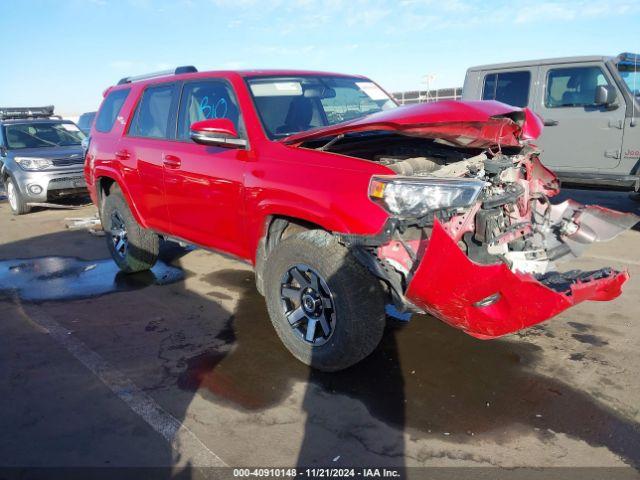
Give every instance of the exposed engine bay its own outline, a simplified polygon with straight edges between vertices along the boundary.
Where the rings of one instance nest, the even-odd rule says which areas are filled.
[[[394,284],[410,297],[410,285],[428,250],[436,228],[441,228],[475,266],[504,266],[521,281],[534,281],[575,302],[585,299],[601,299],[595,293],[589,298],[577,298],[576,291],[591,283],[594,289],[603,288],[605,282],[623,283],[627,276],[626,272],[618,272],[610,268],[587,272],[568,269],[562,271],[558,263],[578,257],[591,242],[610,240],[639,221],[638,216],[613,211],[597,206],[585,206],[569,200],[554,206],[549,199],[559,192],[559,183],[554,174],[543,166],[534,147],[525,145],[521,148],[497,149],[466,149],[437,140],[404,138],[404,142],[393,135],[385,153],[374,153],[376,141],[357,142],[334,149],[339,153],[366,158],[386,166],[400,178],[474,179],[484,182],[483,190],[474,203],[465,208],[441,209],[419,218],[404,218],[397,221],[391,238],[380,238],[378,244],[366,247],[380,265],[370,268],[380,277],[400,274]],[[471,334],[483,338],[500,335],[500,329],[474,332],[471,326],[460,326]],[[480,299],[476,306],[489,307],[501,297],[500,290],[484,299]],[[450,320],[451,314],[436,311],[430,305],[428,310],[446,321]],[[618,295],[610,289],[610,298]]]
[[[559,192],[559,183],[553,174],[542,165],[534,149],[524,153],[509,155],[499,152],[482,153],[458,162],[445,164],[439,163],[437,158],[420,157],[397,159],[385,157],[379,160],[400,175],[427,175],[433,177],[464,177],[484,180],[486,184],[479,202],[466,212],[449,212],[441,217],[444,228],[473,261],[484,264],[489,264],[503,261],[514,271],[535,274],[541,278],[550,278],[543,275],[558,269],[554,262],[578,257],[587,245],[596,241],[610,240],[619,233],[633,226],[639,220],[633,215],[618,214],[599,207],[585,206],[569,201],[556,205],[551,204],[550,198]]]

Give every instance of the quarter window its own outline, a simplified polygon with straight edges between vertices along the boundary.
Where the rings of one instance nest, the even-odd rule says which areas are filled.
[[[208,119],[216,119],[225,118],[232,121],[240,136],[244,136],[244,130],[238,105],[233,92],[227,82],[220,80],[194,82],[185,84],[178,116],[178,140],[189,140],[190,126],[195,122]]]
[[[129,135],[138,137],[159,138],[165,138],[169,137],[169,122],[171,114],[171,107],[174,95],[175,84],[165,84],[147,88],[144,92],[135,112],[129,131]]]
[[[596,87],[602,85],[608,85],[608,82],[603,72],[599,67],[594,66],[592,67],[580,67],[556,69],[549,70],[545,97],[545,106],[549,108],[566,107],[575,107],[594,106]]]
[[[496,100],[511,105],[519,107],[525,107],[528,103],[531,75],[529,71],[521,71],[517,72],[513,72],[495,73],[486,75],[484,84],[482,100]]]
[[[121,109],[129,93],[130,89],[119,89],[121,90],[116,90],[109,93],[103,102],[99,112],[95,124],[96,131],[106,133],[110,132]]]

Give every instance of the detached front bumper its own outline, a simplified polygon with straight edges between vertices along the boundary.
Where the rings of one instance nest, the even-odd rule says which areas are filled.
[[[452,326],[462,330],[475,337],[485,339],[498,337],[540,323],[585,300],[607,301],[621,295],[622,286],[629,277],[628,272],[619,272],[608,269],[599,271],[590,276],[580,276],[568,278],[565,286],[553,285],[547,286],[532,275],[511,272],[506,264],[480,265],[470,260],[446,232],[437,220],[424,255],[410,282],[405,295],[412,303]]]

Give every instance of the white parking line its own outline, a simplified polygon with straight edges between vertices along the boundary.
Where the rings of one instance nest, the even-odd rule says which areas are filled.
[[[73,336],[72,332],[63,327],[40,308],[32,305],[25,306],[16,298],[16,304],[21,315],[27,320],[45,330],[60,344],[93,373],[114,393],[159,434],[163,436],[182,459],[190,458],[192,466],[201,467],[219,467],[227,465],[196,436],[190,429],[160,406],[147,394],[141,390],[129,379],[113,367],[97,353],[89,348],[81,341]]]

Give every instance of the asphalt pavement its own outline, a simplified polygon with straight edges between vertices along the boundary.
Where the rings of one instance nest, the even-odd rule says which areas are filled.
[[[11,217],[6,201],[0,201],[0,392],[0,467],[145,466],[171,467],[168,477],[194,466],[412,466],[505,467],[531,466],[624,467],[640,470],[640,328],[637,309],[640,296],[640,231],[627,231],[612,242],[594,246],[574,266],[592,269],[607,266],[628,269],[632,277],[620,298],[608,303],[586,302],[539,326],[496,340],[481,342],[428,316],[416,315],[407,326],[390,326],[380,347],[363,362],[341,373],[318,374],[295,360],[281,345],[269,323],[263,298],[257,293],[249,266],[207,251],[165,244],[161,261],[152,272],[130,276],[119,274],[111,262],[103,239],[82,230],[66,230],[64,218],[94,215],[93,206],[75,210],[38,210],[24,217]],[[625,193],[566,189],[561,196],[640,214],[640,204]]]

